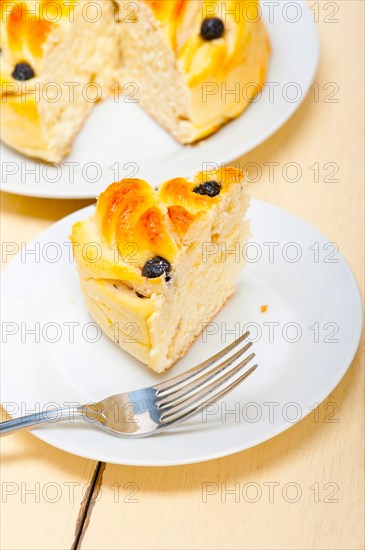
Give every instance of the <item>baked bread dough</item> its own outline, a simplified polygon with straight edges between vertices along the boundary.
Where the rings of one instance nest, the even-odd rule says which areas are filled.
[[[74,225],[71,238],[83,296],[91,315],[105,333],[123,349],[159,373],[173,365],[188,349],[196,338],[234,292],[236,279],[244,263],[243,248],[249,236],[249,225],[244,216],[249,200],[245,190],[243,172],[228,167],[210,172],[201,172],[191,179],[178,178],[164,182],[156,192],[145,180],[128,179],[112,184],[100,195],[93,216]]]
[[[96,101],[121,90],[135,100],[160,124],[182,143],[192,143],[213,133],[229,120],[240,115],[265,82],[270,50],[267,34],[263,24],[257,15],[258,0],[124,0],[51,0],[1,0],[1,46],[2,50],[1,97],[2,141],[24,154],[51,162],[60,162],[69,152],[75,137]]]
[[[147,0],[138,3],[137,24],[122,24],[121,43],[124,63],[123,72],[123,81],[136,82],[138,89],[137,98],[143,108],[179,141],[186,144],[195,142],[215,132],[228,121],[239,116],[261,89],[265,81],[270,53],[268,37],[263,23],[258,17],[258,0]],[[203,23],[207,19],[221,25],[216,35],[223,29],[223,35],[214,39],[204,39],[202,35]],[[120,14],[127,13],[128,0],[119,0]]]
[[[39,0],[23,0],[19,1],[1,0],[1,9],[1,138],[3,142],[26,155],[54,163],[60,162],[69,152],[75,137],[94,105],[93,95],[104,93],[112,85],[119,62],[119,53],[115,51],[116,35],[116,25],[109,1],[98,0],[94,3],[100,11],[98,16],[90,10],[87,19],[95,18],[95,23],[88,22],[82,9],[85,0],[55,1]],[[23,70],[19,70],[19,65],[23,65]]]

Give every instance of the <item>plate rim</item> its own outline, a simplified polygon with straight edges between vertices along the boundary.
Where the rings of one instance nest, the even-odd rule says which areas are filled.
[[[140,467],[171,467],[210,461],[245,451],[277,436],[299,423],[313,411],[309,406],[302,409],[300,419],[292,423],[286,423],[285,427],[281,424],[262,436],[252,440],[250,442],[233,447],[227,452],[226,450],[205,454],[195,458],[179,460],[159,460],[152,463],[144,460],[123,461],[112,459],[101,458],[91,453],[85,453],[75,452],[74,445],[61,444],[51,436],[47,438],[47,430],[37,429],[27,430],[33,435],[44,442],[66,452],[86,459],[120,465]],[[346,271],[352,286],[360,314],[360,320],[350,346],[347,352],[347,360],[343,362],[343,367],[338,372],[333,382],[323,390],[320,396],[316,398],[315,402],[322,403],[340,382],[348,371],[359,348],[363,327],[363,320],[362,316],[363,302],[359,285],[351,268],[343,255],[339,252],[339,258],[342,266]],[[293,219],[325,239],[325,235],[314,226],[305,220],[287,210],[262,199],[251,198],[251,204],[262,204],[266,207],[272,208],[277,212]],[[58,226],[62,226],[74,217],[85,215],[92,211],[93,205],[89,205],[68,215],[51,225],[28,244],[29,246]],[[18,253],[12,262],[5,268],[1,275],[3,289],[4,281],[11,276],[12,271],[18,267],[20,256]]]

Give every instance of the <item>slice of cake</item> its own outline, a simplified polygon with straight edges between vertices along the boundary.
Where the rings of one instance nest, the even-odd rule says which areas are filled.
[[[181,357],[204,328],[204,324],[211,320],[234,292],[236,279],[243,265],[242,248],[249,237],[249,225],[244,216],[249,200],[244,188],[244,173],[233,168],[223,168],[212,172],[201,172],[191,179],[178,178],[166,182],[156,191],[144,180],[128,179],[110,185],[99,197],[93,217],[74,225],[71,238],[83,294],[91,315],[105,333],[125,350],[157,372],[163,372]]]

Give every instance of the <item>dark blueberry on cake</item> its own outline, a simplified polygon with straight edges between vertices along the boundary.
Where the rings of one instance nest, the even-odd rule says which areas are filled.
[[[203,183],[199,185],[193,189],[193,192],[198,194],[207,196],[212,197],[219,195],[221,190],[221,185],[216,181],[212,180]]]
[[[13,78],[20,81],[26,81],[33,78],[35,74],[32,68],[29,64],[21,62],[23,63],[17,63],[12,74]]]
[[[157,256],[147,261],[142,270],[142,275],[150,279],[159,277],[165,274],[166,281],[170,280],[169,274],[171,271],[171,266],[169,262],[165,259],[159,256]]]
[[[203,21],[201,28],[201,35],[204,40],[209,41],[222,37],[224,33],[224,24],[220,18],[208,18]]]

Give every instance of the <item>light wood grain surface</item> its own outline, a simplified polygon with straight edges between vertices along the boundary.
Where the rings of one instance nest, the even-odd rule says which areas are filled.
[[[350,369],[340,384],[317,411],[284,433],[261,445],[233,456],[196,465],[158,469],[103,465],[62,452],[38,440],[28,432],[1,439],[1,546],[4,550],[59,549],[75,548],[94,549],[358,549],[364,548],[364,369],[363,354],[360,348]],[[262,166],[262,178],[250,187],[252,195],[276,204],[307,220],[337,244],[352,268],[363,294],[364,262],[364,134],[363,111],[364,55],[363,33],[364,4],[362,0],[331,2],[339,7],[336,23],[324,22],[326,2],[319,2],[319,27],[321,42],[321,61],[316,79],[320,93],[318,103],[311,92],[293,118],[273,137],[239,161],[243,165],[253,162]],[[82,201],[45,200],[2,194],[2,241],[28,242],[55,221],[86,204]],[[300,164],[303,176],[296,184],[285,179],[285,165],[292,162]],[[324,86],[330,82],[338,86],[335,104],[323,100],[330,90]],[[338,164],[337,182],[325,181],[330,172],[326,163]],[[336,422],[329,422],[330,403],[336,403]],[[271,179],[268,163],[280,163]],[[315,181],[313,167],[316,162],[319,167],[319,181]],[[207,487],[213,494],[205,495]]]

